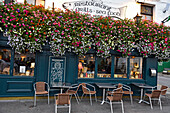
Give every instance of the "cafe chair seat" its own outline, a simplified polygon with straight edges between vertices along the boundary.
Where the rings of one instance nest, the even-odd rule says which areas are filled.
[[[96,91],[85,91],[84,94],[96,94]]]
[[[48,91],[44,91],[42,92],[36,92],[36,94],[48,94]]]

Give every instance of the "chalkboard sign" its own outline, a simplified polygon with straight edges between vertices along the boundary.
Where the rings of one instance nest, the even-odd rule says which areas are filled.
[[[65,82],[65,72],[66,62],[66,58],[64,57],[58,57],[50,56],[49,59],[49,73],[48,80],[50,87],[58,86],[62,86]]]

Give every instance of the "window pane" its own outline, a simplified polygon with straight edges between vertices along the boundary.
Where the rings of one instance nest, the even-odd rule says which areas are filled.
[[[147,20],[148,20],[152,21],[152,19],[153,21],[152,16],[146,15],[141,15],[142,17],[142,19]]]
[[[10,68],[11,54],[11,50],[5,49],[0,49],[0,74],[5,74],[9,75],[10,73]]]
[[[26,53],[28,52],[21,54],[15,54],[15,56],[14,67],[16,71],[15,70],[14,75],[19,76],[34,76],[35,61],[35,54],[31,53]]]
[[[112,77],[111,76],[111,57],[109,58],[104,58],[106,59],[102,58],[98,58],[98,66],[97,69],[98,67],[98,72],[97,77],[108,78]]]
[[[79,57],[78,72],[78,78],[94,78],[95,66],[95,58],[93,54],[88,54],[82,57]]]
[[[127,59],[126,58],[116,57],[115,56],[114,65],[114,78],[127,78],[127,73],[126,75],[127,69]]]
[[[130,60],[130,79],[142,79],[142,64],[143,60],[142,57],[132,57]]]

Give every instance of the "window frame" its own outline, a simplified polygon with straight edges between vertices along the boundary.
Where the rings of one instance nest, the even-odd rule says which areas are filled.
[[[11,50],[11,54],[10,67],[9,71],[11,71],[9,73],[11,74],[0,74],[0,76],[14,77],[20,77],[25,78],[23,77],[29,78],[27,77],[35,78],[36,74],[36,60],[37,56],[35,52],[34,55],[35,53],[35,65],[34,72],[34,76],[24,76],[14,75],[13,71],[14,65],[15,60],[14,62],[15,54],[15,52],[12,48],[3,46],[4,47],[0,46],[2,50],[3,49],[6,49]]]
[[[153,21],[153,11],[154,5],[150,4],[149,4],[143,3],[145,4],[141,4],[140,13],[142,16],[143,17],[145,18],[146,21],[146,16],[151,16],[151,21]],[[142,12],[142,7],[146,7],[151,8],[151,14],[149,14]]]
[[[90,80],[94,79],[98,79],[107,80],[107,79],[110,80],[114,79],[113,80],[119,79],[124,80],[144,80],[145,79],[144,74],[144,58],[140,56],[134,56],[137,57],[141,57],[142,59],[142,78],[140,79],[130,79],[130,58],[132,57],[126,57],[126,76],[128,77],[124,78],[115,78],[114,75],[115,74],[114,71],[114,65],[115,59],[114,61],[115,57],[118,57],[125,58],[122,56],[111,55],[111,77],[110,78],[108,77],[104,78],[106,77],[99,77],[97,76],[98,72],[98,62],[97,62],[99,57],[98,56],[94,56],[95,58],[95,69],[94,78],[79,78],[78,76],[78,72],[77,74],[77,78],[78,80],[82,79],[80,80],[85,79],[92,79]],[[79,56],[78,58],[78,62],[79,64]],[[78,69],[78,64],[77,65],[77,71]]]

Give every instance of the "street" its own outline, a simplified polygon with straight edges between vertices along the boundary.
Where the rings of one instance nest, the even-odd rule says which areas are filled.
[[[161,85],[165,85],[169,87],[168,90],[168,92],[166,93],[170,94],[170,75],[162,75],[160,72],[158,75],[158,82],[157,80],[158,86],[158,90],[160,86],[161,88]]]
[[[170,87],[170,77],[167,77],[168,75],[167,76],[158,76],[158,83],[159,85],[165,85],[167,86]],[[170,76],[170,75],[169,75]]]

